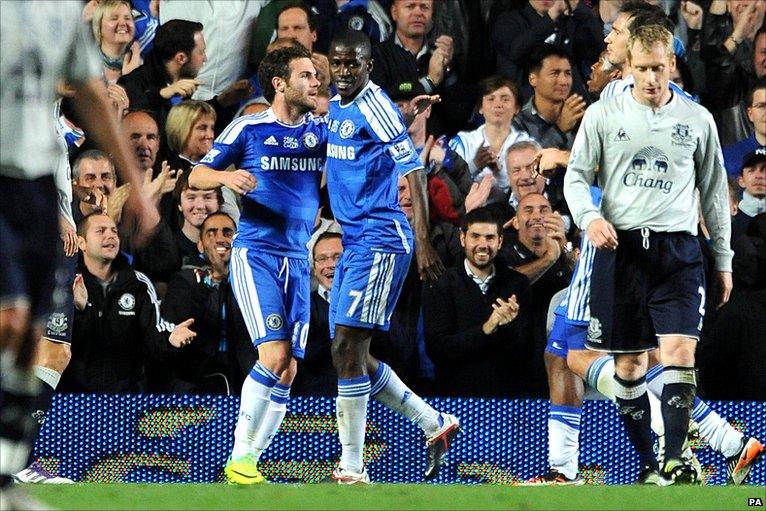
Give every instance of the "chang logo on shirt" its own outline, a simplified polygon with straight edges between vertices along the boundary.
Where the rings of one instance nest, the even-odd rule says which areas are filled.
[[[630,165],[622,179],[623,184],[627,187],[635,187],[661,190],[664,194],[669,194],[672,189],[673,181],[667,177],[670,159],[658,148],[651,146],[641,149],[633,158]]]
[[[327,155],[329,158],[333,158],[341,160],[347,160],[352,161],[356,159],[355,148],[352,146],[342,146],[328,143],[327,150],[328,148]]]
[[[339,130],[340,137],[345,139],[350,138],[353,134],[355,130],[355,126],[353,121],[347,119],[341,123]]]
[[[315,148],[318,143],[318,138],[314,133],[308,132],[303,137],[303,144],[306,148],[311,149]]]

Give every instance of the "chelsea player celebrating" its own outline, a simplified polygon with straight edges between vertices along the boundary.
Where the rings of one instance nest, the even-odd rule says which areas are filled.
[[[257,468],[258,459],[276,433],[285,415],[290,386],[296,374],[296,358],[303,358],[308,333],[310,306],[310,271],[306,247],[319,205],[319,188],[325,157],[327,133],[325,121],[308,114],[315,106],[319,83],[308,50],[290,47],[277,50],[266,56],[259,67],[259,79],[272,106],[263,113],[237,118],[217,138],[212,149],[192,171],[189,182],[194,188],[205,189],[226,186],[243,195],[239,232],[233,244],[230,279],[233,290],[253,342],[258,347],[259,359],[244,382],[233,450],[224,472],[230,482],[242,484],[259,483],[265,481]],[[237,167],[233,172],[220,172],[233,164]]]
[[[421,278],[436,279],[444,269],[428,238],[426,192],[422,165],[397,108],[378,86],[368,80],[372,67],[370,41],[362,32],[347,31],[334,38],[329,51],[330,71],[339,95],[330,101],[327,155],[327,183],[333,213],[343,229],[343,254],[336,268],[330,302],[330,323],[333,361],[339,376],[336,411],[342,451],[339,465],[331,477],[340,484],[370,483],[363,461],[363,452],[367,407],[370,396],[417,423],[426,433],[428,452],[427,479],[436,476],[450,442],[460,429],[455,416],[437,412],[411,391],[386,364],[370,357],[369,346],[374,330],[388,330],[390,318],[399,295],[412,257],[413,233],[398,203],[397,181],[400,175],[406,176],[412,189],[415,235],[414,246]]]

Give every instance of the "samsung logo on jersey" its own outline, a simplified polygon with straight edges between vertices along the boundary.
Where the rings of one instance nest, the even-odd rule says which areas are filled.
[[[284,157],[275,157],[263,156],[261,159],[261,170],[304,171],[317,171],[321,170],[324,163],[324,158],[306,158]]]
[[[333,144],[328,144],[328,157],[343,160],[355,160],[355,148],[350,146],[341,146]]]

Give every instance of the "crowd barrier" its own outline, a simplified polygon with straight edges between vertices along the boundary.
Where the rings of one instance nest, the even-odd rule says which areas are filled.
[[[84,482],[183,482],[206,483],[223,481],[222,468],[231,450],[233,429],[238,411],[238,398],[212,396],[107,395],[57,395],[36,443],[34,455],[44,466],[62,476]],[[547,400],[524,400],[428,399],[436,408],[459,416],[464,432],[455,441],[437,483],[478,483],[515,484],[547,471]],[[269,480],[281,482],[318,482],[330,473],[340,455],[334,411],[334,398],[291,398],[282,428],[258,465]],[[365,458],[372,481],[390,483],[423,482],[426,450],[423,434],[414,424],[370,400],[366,438]],[[612,403],[604,401],[587,401],[584,407],[581,436],[580,467],[586,482],[593,484],[622,484],[635,482],[639,466],[637,456],[628,440]],[[713,402],[709,405],[744,433],[766,439],[766,404],[762,402]],[[693,442],[707,484],[726,484],[725,459],[700,439]],[[760,461],[749,477],[750,484],[766,485],[766,461]]]

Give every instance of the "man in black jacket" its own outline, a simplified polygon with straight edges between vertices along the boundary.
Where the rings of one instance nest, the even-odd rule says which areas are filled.
[[[516,320],[518,313],[526,307],[525,295],[530,281],[523,275],[506,266],[493,263],[502,243],[502,227],[489,209],[479,208],[468,213],[461,234],[461,242],[465,251],[464,264],[451,267],[431,286],[425,285],[423,293],[423,317],[427,351],[435,366],[436,378],[435,390],[439,395],[450,396],[492,397],[504,398],[524,395],[524,390],[518,386],[515,367],[528,362],[517,358],[517,348],[520,341]]]
[[[125,90],[130,101],[131,109],[143,109],[153,112],[158,122],[162,136],[160,160],[167,159],[166,151],[168,146],[164,134],[165,121],[171,107],[184,99],[190,99],[200,83],[196,78],[207,59],[205,51],[206,46],[201,23],[184,20],[171,20],[157,28],[152,50],[143,64],[130,73],[121,77],[118,82]],[[248,80],[240,80],[227,88],[224,92],[208,101],[216,109],[216,133],[220,133],[225,126],[231,121],[240,101],[247,98],[251,92]]]
[[[159,305],[153,285],[145,275],[132,269],[120,252],[120,242],[114,221],[107,214],[95,213],[85,217],[78,228],[78,242],[83,258],[80,274],[76,276],[73,289],[75,312],[72,345],[72,358],[63,376],[60,388],[62,392],[96,392],[105,393],[142,392],[146,389],[145,367],[150,356],[156,356],[173,348],[189,345],[196,335],[189,327],[194,319],[188,319],[176,325],[164,321],[160,315]]]
[[[163,318],[171,322],[182,321],[186,318],[194,318],[197,338],[190,346],[169,349],[150,374],[150,388],[153,392],[182,394],[193,393],[212,393],[230,395],[239,395],[244,378],[256,362],[257,354],[252,345],[228,281],[232,239],[236,232],[236,226],[232,218],[223,212],[216,212],[208,216],[201,226],[201,236],[197,245],[200,255],[198,267],[186,267],[174,275],[170,282],[161,308]]]

